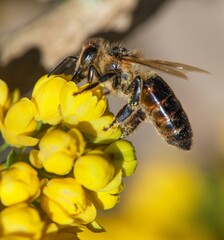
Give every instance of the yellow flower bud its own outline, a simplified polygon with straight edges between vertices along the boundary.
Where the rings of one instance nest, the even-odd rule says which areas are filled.
[[[37,111],[35,118],[39,121],[40,120],[44,122],[44,123],[48,123],[52,125],[56,125],[57,124],[61,121],[61,117],[59,111],[59,98],[60,90],[62,87],[67,81],[63,78],[56,76],[52,75],[49,77],[46,75],[39,79],[35,86],[33,90],[32,96],[32,100],[34,103],[36,107]]]
[[[22,99],[11,107],[8,112],[6,116],[4,121],[6,129],[10,129],[13,132],[18,135],[27,133],[27,134],[36,130],[37,123],[36,122],[33,118],[34,115],[36,110],[33,104],[30,100],[26,98],[22,98]]]
[[[0,78],[0,93],[1,91],[0,100],[0,105],[3,106],[4,106],[5,103],[8,97],[8,90],[9,92],[7,84],[2,80]]]
[[[74,224],[64,225],[60,225],[53,222],[50,222],[45,224],[45,228],[43,240],[54,240],[58,239],[65,240],[80,240],[77,236],[77,232],[79,232],[83,230],[85,228],[82,226],[78,227],[78,226]]]
[[[1,211],[0,214],[0,235],[1,239],[5,239],[12,240],[21,239],[26,240],[24,239],[31,240],[38,240],[41,238],[44,225],[40,218],[38,211],[35,208],[31,207],[24,203],[20,203],[22,204],[17,204],[6,208]]]
[[[37,174],[37,173],[31,166],[24,162],[16,162],[8,169],[2,170],[0,173],[1,180],[0,183],[0,195],[1,201],[3,205],[8,206],[22,202],[30,202],[37,198],[40,192],[39,188],[40,186],[39,180]]]
[[[132,143],[126,140],[118,140],[109,145],[108,147],[104,149],[104,152],[110,156],[113,160],[114,164],[120,169],[120,167],[123,173],[123,176],[129,176],[134,173],[137,166],[137,161],[134,147],[133,147]]]
[[[73,178],[64,178],[62,179],[54,179],[50,180],[43,190],[43,195],[41,199],[41,205],[44,210],[53,221],[59,224],[86,224],[94,220],[96,215],[96,210],[92,203],[86,198],[85,192],[81,185]]]
[[[105,187],[112,181],[115,176],[115,169],[114,165],[110,162],[110,160],[103,152],[99,150],[94,150],[96,151],[92,151],[85,155],[78,158],[75,164],[74,169],[74,176],[79,183],[88,189],[93,190],[97,190],[101,189]]]
[[[38,143],[38,139],[28,136],[30,135],[35,131],[37,127],[37,123],[34,119],[34,117],[36,110],[34,105],[30,100],[26,98],[22,98],[22,99],[11,106],[7,113],[5,117],[4,122],[0,121],[0,126],[3,137],[7,143],[16,147],[29,146],[33,146],[37,144]]]
[[[103,188],[98,191],[99,192],[108,192],[112,194],[119,194],[117,193],[121,192],[121,189],[124,189],[120,186],[124,186],[122,184],[122,171],[119,171],[111,182]]]
[[[88,121],[98,118],[102,116],[106,108],[107,103],[104,95],[103,97],[103,90],[102,86],[97,87],[90,91],[85,91],[76,95],[75,95],[78,91],[76,84],[71,81],[65,84],[61,89],[60,94],[60,108],[63,120],[69,126],[76,126],[79,122]],[[80,92],[82,88],[80,88],[79,90]]]
[[[123,189],[124,187],[122,183],[121,184],[122,176],[122,172],[120,171],[110,183],[104,188],[96,192],[94,191],[89,191],[89,195],[91,199],[91,200],[98,209],[102,209],[104,210],[112,208],[118,203],[120,198],[119,194]]]
[[[120,196],[119,194],[111,194],[107,192],[92,192],[91,195],[91,197],[93,200],[94,205],[99,209],[104,210],[110,209],[112,208],[119,202]]]
[[[74,161],[84,150],[85,143],[83,138],[80,132],[76,129],[72,129],[67,132],[60,130],[56,129],[49,132],[42,137],[40,141],[39,146],[40,150],[31,150],[30,155],[30,160],[33,165],[38,168],[44,167],[46,171],[60,175],[64,175],[69,173],[73,166]]]
[[[11,93],[9,93],[9,90],[7,85],[4,81],[0,79],[0,118],[2,121],[5,111],[9,108],[11,104],[17,101],[18,101],[20,94],[18,89],[16,89]]]
[[[90,121],[86,122],[82,122],[79,124],[79,128],[81,132],[82,131],[87,139],[91,142],[98,144],[108,144],[112,142],[113,142],[121,137],[121,129],[116,126],[110,127],[109,129],[105,130],[106,126],[107,127],[111,124],[114,119],[113,115],[106,115],[96,119],[94,119]]]
[[[5,109],[5,105],[8,97],[8,92],[9,92],[7,84],[2,80],[0,78],[0,119],[4,118],[3,117],[3,113]]]

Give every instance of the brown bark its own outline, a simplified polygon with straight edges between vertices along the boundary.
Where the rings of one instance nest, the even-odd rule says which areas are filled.
[[[36,47],[41,50],[42,56],[42,63],[46,68],[50,68],[55,65],[66,56],[78,51],[83,40],[100,31],[108,30],[121,31],[127,29],[131,22],[131,13],[135,7],[138,0],[97,0],[93,1],[87,0],[69,0],[63,2],[44,15],[15,32],[0,39],[1,58],[0,60],[3,64],[7,64],[11,59],[20,57],[28,48]]]

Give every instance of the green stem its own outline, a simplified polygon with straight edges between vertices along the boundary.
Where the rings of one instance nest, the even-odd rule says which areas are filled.
[[[21,148],[20,151],[21,154],[25,153],[26,149],[28,148],[24,146],[24,147]]]
[[[0,147],[0,152],[2,152],[8,147],[10,146],[5,142],[6,143],[3,143]]]

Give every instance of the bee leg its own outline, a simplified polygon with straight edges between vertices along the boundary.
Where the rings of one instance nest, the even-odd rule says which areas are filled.
[[[114,121],[107,127],[103,129],[106,130],[107,130],[114,125],[119,124],[117,125],[122,125],[122,122],[126,122],[124,121],[138,108],[141,94],[142,85],[142,81],[140,77],[138,75],[133,82],[132,84],[133,89],[133,93],[130,102],[123,106],[123,108],[116,114]]]
[[[120,78],[117,76],[115,76],[112,82],[112,87],[113,89],[117,89],[118,85],[119,87],[120,82]]]
[[[99,78],[97,82],[92,83],[85,88],[84,90],[89,90],[95,87],[101,83],[105,82],[111,79],[116,76],[116,73],[108,73],[104,75],[103,75],[100,77]]]
[[[81,90],[77,92],[76,91],[73,95],[75,96],[84,92],[92,89],[99,85],[99,82],[93,82],[95,83],[91,83]]]
[[[95,87],[101,83],[102,83],[111,79],[116,76],[116,73],[108,73],[104,75],[100,77],[99,77],[98,81],[90,84],[84,89],[82,90],[84,91],[89,90]]]
[[[74,94],[75,95],[79,94],[85,91],[90,90],[94,88],[99,85],[99,84],[109,80],[115,76],[116,76],[116,73],[108,73],[104,75],[99,78],[97,82],[90,83],[89,85],[88,85],[83,89],[81,91]]]
[[[65,71],[72,67],[77,60],[77,57],[75,56],[69,56],[67,57],[58,64],[48,75],[49,78],[51,74],[60,74],[65,73]]]
[[[122,131],[122,138],[124,138],[128,136],[137,128],[139,124],[145,120],[147,116],[145,112],[144,112],[141,108],[136,111],[128,118],[124,122],[120,123],[120,127]]]
[[[140,77],[138,75],[132,83],[133,89],[133,93],[131,99],[128,104],[127,104],[117,113],[116,117],[116,121],[121,122],[125,121],[132,113],[138,106],[139,104],[141,93],[142,85],[142,81]]]
[[[112,79],[115,77],[116,77],[117,74],[113,72],[109,72],[111,73],[108,73],[104,75],[101,76],[98,80],[99,83],[102,83]]]
[[[94,72],[99,79],[100,75],[96,68],[92,65],[90,65],[89,69],[88,67],[87,81],[88,83],[92,83],[93,82],[94,74]],[[82,73],[83,71],[82,67],[78,67],[77,71],[76,69],[73,75],[72,80],[77,83],[81,81],[85,78],[87,77]]]
[[[100,75],[96,68],[92,65],[89,67],[88,73],[87,80],[88,78],[88,83],[91,83],[93,81],[94,73],[94,71],[98,79],[100,76]]]
[[[113,78],[113,77],[117,74],[112,72],[101,76],[100,75],[96,68],[92,65],[89,68],[88,73],[87,80],[88,78],[88,83],[91,83],[93,81],[94,73],[95,73],[97,78],[100,84],[101,83],[107,81]]]

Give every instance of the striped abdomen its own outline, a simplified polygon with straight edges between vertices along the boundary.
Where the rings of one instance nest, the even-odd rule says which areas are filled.
[[[170,144],[182,149],[187,150],[191,149],[192,139],[192,132],[190,124],[188,118],[181,105],[181,104],[174,94],[172,90],[168,85],[162,78],[156,75],[144,81],[141,98],[141,104],[144,110],[151,120],[158,131],[165,140]]]

